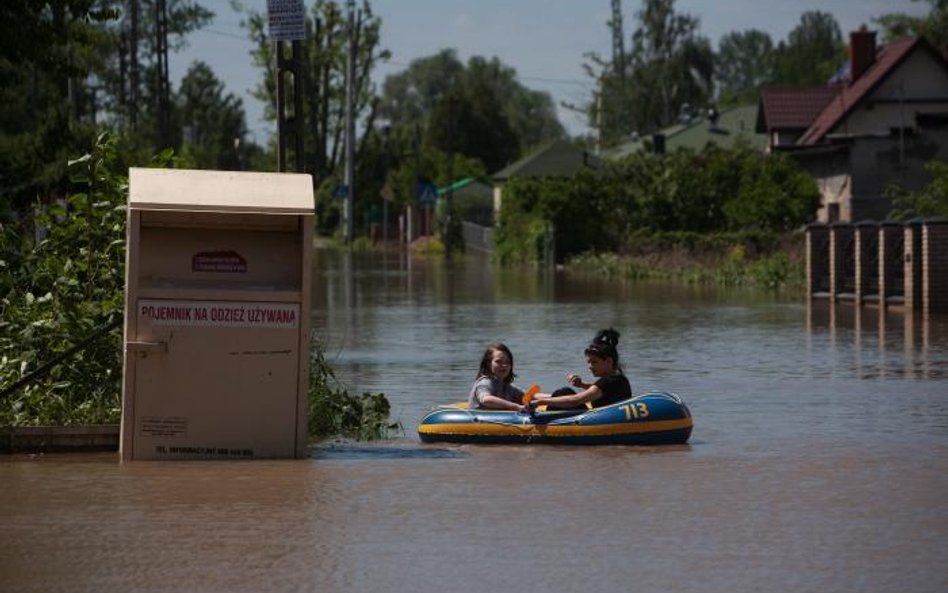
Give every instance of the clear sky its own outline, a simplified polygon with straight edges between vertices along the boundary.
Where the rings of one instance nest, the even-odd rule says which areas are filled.
[[[610,0],[371,0],[372,9],[382,20],[382,46],[392,52],[391,61],[378,67],[373,77],[379,85],[387,75],[403,71],[412,60],[434,54],[444,48],[455,48],[463,61],[474,55],[497,58],[517,71],[521,83],[528,88],[549,92],[556,103],[587,104],[594,86],[582,69],[585,54],[592,51],[607,58],[611,53],[611,36],[606,24],[612,15]],[[715,45],[725,33],[755,28],[769,33],[775,42],[785,39],[807,10],[821,10],[833,14],[845,35],[864,23],[873,29],[873,17],[892,12],[904,12],[918,16],[928,13],[928,2],[905,0],[677,0],[675,10],[700,18],[700,32]],[[188,48],[169,57],[170,74],[175,88],[192,60],[205,60],[230,91],[243,99],[249,126],[256,142],[263,143],[276,127],[262,119],[262,105],[250,96],[250,90],[259,82],[262,72],[251,65],[250,45],[229,0],[199,0],[218,15],[208,27],[190,36]],[[635,14],[642,6],[641,0],[622,0],[627,49],[635,21]],[[572,135],[588,132],[582,117],[559,107],[560,120]],[[266,10],[266,0],[242,0],[243,4],[262,12]],[[303,0],[308,11],[313,0]]]

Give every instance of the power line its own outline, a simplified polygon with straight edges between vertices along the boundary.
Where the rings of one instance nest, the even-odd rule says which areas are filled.
[[[530,81],[577,86],[585,88],[589,88],[594,86],[594,81],[586,81],[574,79],[565,79],[526,75],[517,73],[516,78],[525,81]],[[207,33],[215,35],[249,42],[251,40],[247,36],[209,28],[201,28],[193,33]],[[406,68],[411,67],[411,62],[405,62],[394,60],[387,60],[379,64],[386,65],[391,65]]]

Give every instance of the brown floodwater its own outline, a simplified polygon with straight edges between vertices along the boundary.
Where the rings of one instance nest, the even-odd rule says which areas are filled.
[[[919,320],[901,313],[785,301],[766,295],[494,270],[474,257],[446,264],[392,254],[340,257],[320,252],[314,281],[314,322],[340,378],[353,392],[384,391],[404,432],[390,441],[366,444],[331,442],[316,446],[310,459],[290,461],[120,462],[116,453],[0,456],[0,592],[98,591],[175,592],[573,591],[741,591],[940,592],[948,589],[948,328],[946,319]],[[581,350],[597,328],[619,328],[622,361],[635,389],[676,391],[691,405],[696,427],[689,445],[666,447],[445,446],[420,444],[415,433],[418,418],[432,405],[463,399],[486,343],[500,338],[511,346],[520,383],[558,387],[567,372],[585,372]]]

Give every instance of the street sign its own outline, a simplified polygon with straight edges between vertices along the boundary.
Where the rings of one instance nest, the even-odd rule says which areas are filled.
[[[347,199],[349,192],[347,184],[337,184],[332,191],[332,197],[340,199]]]
[[[305,11],[303,0],[267,0],[267,7],[270,39],[274,41],[295,41],[304,39],[305,35],[304,15]]]
[[[379,193],[380,197],[387,201],[394,201],[395,196],[393,191],[390,185],[387,182],[382,188]]]
[[[416,190],[416,198],[419,203],[426,204],[434,204],[437,199],[437,189],[434,184],[426,182],[424,183],[418,183]]]

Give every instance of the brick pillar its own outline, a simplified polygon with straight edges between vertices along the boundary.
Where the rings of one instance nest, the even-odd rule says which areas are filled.
[[[830,299],[835,302],[841,300],[848,300],[853,298],[854,292],[855,270],[854,243],[854,230],[852,224],[839,222],[830,225]]]
[[[881,305],[902,304],[904,297],[904,230],[902,225],[893,221],[882,222],[879,228],[879,300]]]
[[[857,305],[861,305],[867,302],[877,302],[879,297],[879,225],[873,221],[859,222],[855,227],[855,279],[854,300]]]
[[[948,219],[929,219],[922,224],[922,299],[924,315],[948,312]]]
[[[921,241],[922,219],[913,219],[905,223],[904,230],[905,235],[904,252],[904,301],[907,311],[921,306],[922,278],[921,267],[922,261],[922,246]]]
[[[824,223],[811,223],[806,230],[806,257],[807,291],[808,299],[819,298],[826,298],[830,291],[829,253],[829,229]]]

